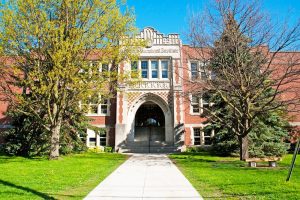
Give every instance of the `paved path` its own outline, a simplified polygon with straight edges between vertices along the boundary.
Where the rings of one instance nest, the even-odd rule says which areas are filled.
[[[92,191],[88,195],[85,199],[90,200],[98,199],[105,200],[114,200],[118,199],[123,200],[127,199],[134,200],[140,200],[144,199],[151,200],[159,200],[168,199],[166,200],[202,199],[202,198],[189,182],[165,154],[133,154],[134,155],[124,163],[102,182]]]

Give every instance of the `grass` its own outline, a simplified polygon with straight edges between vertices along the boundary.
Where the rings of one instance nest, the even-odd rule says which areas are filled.
[[[20,157],[14,157],[0,156],[0,199],[82,199],[98,184],[115,169],[126,159],[126,156],[119,154],[95,153],[85,153],[60,157],[60,160],[55,160],[49,161],[48,159],[44,158],[29,159]]]
[[[261,167],[255,168],[249,168],[246,163],[238,160],[238,158],[212,156],[205,153],[192,154],[186,153],[184,154],[174,154],[169,156],[176,164],[191,183],[197,189],[204,199],[283,199],[300,199],[300,173],[299,156],[298,159],[298,165],[295,166],[291,180],[288,182],[285,181],[290,163],[291,163],[292,155],[286,155],[276,168]]]

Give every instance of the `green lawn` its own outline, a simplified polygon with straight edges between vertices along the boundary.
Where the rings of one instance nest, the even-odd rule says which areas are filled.
[[[285,181],[288,172],[288,168],[291,161],[292,155],[288,155],[284,157],[282,162],[279,163],[279,167],[275,168],[249,168],[245,163],[238,160],[238,158],[232,158],[211,156],[205,153],[193,154],[184,153],[186,154],[170,155],[170,157],[176,164],[193,185],[205,199],[278,199],[282,200],[291,199],[300,199],[300,156],[299,156],[291,179],[289,183]]]
[[[45,158],[29,159],[18,157],[13,157],[0,156],[0,199],[81,199],[85,196],[98,184],[126,159],[126,156],[120,154],[92,153],[83,153],[74,155],[64,156],[57,160],[50,161]]]

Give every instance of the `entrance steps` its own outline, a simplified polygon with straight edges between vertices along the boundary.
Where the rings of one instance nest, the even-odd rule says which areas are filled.
[[[118,152],[123,153],[171,153],[178,152],[181,150],[176,147],[172,146],[138,146],[130,146],[132,147],[127,146],[127,147],[120,148]]]
[[[152,141],[149,143],[150,142],[141,141],[137,141],[135,142],[130,142],[126,144],[124,144],[119,148],[118,152],[123,153],[167,153],[180,152],[180,148],[176,147],[176,146],[159,141]]]

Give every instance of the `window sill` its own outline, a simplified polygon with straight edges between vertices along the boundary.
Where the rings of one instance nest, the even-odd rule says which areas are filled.
[[[190,115],[197,116],[199,116],[203,113],[198,112],[200,113],[196,113],[190,112]]]

